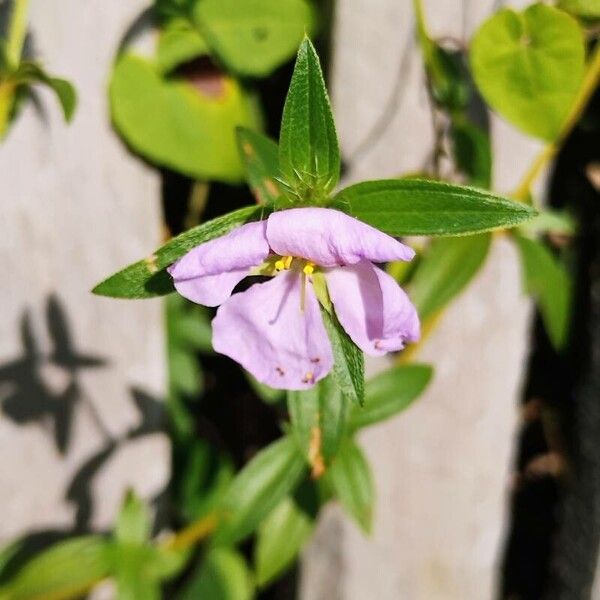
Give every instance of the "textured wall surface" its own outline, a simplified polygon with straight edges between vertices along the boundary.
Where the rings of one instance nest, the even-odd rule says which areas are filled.
[[[423,397],[405,414],[365,432],[361,441],[373,464],[377,498],[374,534],[367,540],[335,506],[324,515],[313,544],[305,554],[301,582],[303,600],[378,598],[382,600],[491,600],[494,596],[498,559],[503,541],[507,496],[520,389],[527,355],[527,339],[531,308],[521,291],[519,267],[513,247],[505,239],[497,238],[484,268],[470,287],[449,309],[417,359],[435,364],[434,380]],[[338,0],[331,82],[339,132],[350,179],[377,178],[422,170],[432,149],[433,131],[420,54],[416,46],[411,3],[391,0]],[[538,147],[493,116],[491,124],[495,157],[494,172],[495,188],[506,192],[514,186]],[[432,34],[436,37],[449,36],[463,42],[492,9],[493,2],[430,0],[425,7]],[[371,364],[371,369],[383,368],[381,364]]]
[[[0,541],[27,532],[108,526],[127,486],[132,486],[147,497],[159,496],[168,476],[168,443],[161,431],[160,401],[164,386],[162,311],[160,301],[128,302],[95,297],[89,293],[95,283],[118,268],[150,252],[160,241],[160,187],[157,175],[130,155],[111,130],[106,95],[107,81],[113,56],[126,30],[147,4],[141,1],[32,0],[31,7],[31,31],[28,43],[51,71],[72,80],[79,91],[79,105],[73,124],[65,126],[53,95],[39,89],[37,106],[28,102],[0,149],[0,224],[0,277],[3,283],[0,293],[0,506]]]

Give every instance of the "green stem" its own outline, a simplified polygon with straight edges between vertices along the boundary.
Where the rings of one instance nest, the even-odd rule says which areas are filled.
[[[27,31],[27,23],[29,0],[14,0],[8,33],[6,50],[9,63],[12,68],[17,68],[20,62],[24,43]]]
[[[427,31],[422,0],[413,0],[413,5],[416,21],[418,38],[424,57],[424,61],[426,65],[430,65],[432,61],[433,47],[433,43]]]

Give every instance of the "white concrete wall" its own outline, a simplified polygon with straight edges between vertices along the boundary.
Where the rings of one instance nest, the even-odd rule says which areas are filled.
[[[111,272],[151,251],[160,241],[160,186],[157,174],[128,153],[110,127],[106,89],[113,56],[125,31],[147,4],[141,0],[31,0],[31,40],[36,52],[50,71],[70,79],[78,89],[79,104],[73,124],[65,125],[54,97],[45,90],[38,91],[41,112],[28,102],[0,149],[0,312],[0,487],[0,541],[31,531],[72,528],[79,505],[81,521],[100,528],[110,524],[127,485],[149,498],[159,494],[168,477],[168,443],[163,433],[144,433],[158,430],[159,405],[164,389],[165,367],[163,352],[162,309],[160,301],[128,302],[95,297],[89,292],[93,285]],[[63,454],[59,450],[53,427],[56,415],[64,422],[73,422]],[[66,353],[66,329],[81,368],[73,369],[52,354],[55,348]],[[108,458],[97,469],[88,464],[88,477],[80,469],[105,448]],[[78,471],[78,483],[75,503],[65,497]],[[137,397],[148,399],[140,412],[133,399],[132,388],[138,388]],[[126,441],[127,433],[139,430],[135,440]],[[93,505],[86,507],[86,493],[93,495]]]

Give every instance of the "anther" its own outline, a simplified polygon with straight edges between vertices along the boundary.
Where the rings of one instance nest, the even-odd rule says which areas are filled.
[[[320,362],[320,358],[318,357],[314,357],[316,358],[312,358],[311,361],[312,363],[317,364]]]
[[[275,369],[279,375],[283,377],[285,375],[285,371],[280,367],[276,367]]]
[[[306,275],[310,275],[314,273],[315,267],[313,263],[308,262],[303,268],[303,273]]]
[[[314,374],[310,371],[306,373],[304,379],[302,379],[302,383],[314,383]]]
[[[275,266],[276,270],[280,271],[289,269],[293,260],[293,256],[286,256],[281,258],[275,262]]]

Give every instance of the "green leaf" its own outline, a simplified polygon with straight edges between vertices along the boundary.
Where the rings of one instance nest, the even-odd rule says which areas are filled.
[[[118,516],[115,531],[115,537],[119,542],[137,544],[143,544],[149,539],[151,526],[149,511],[142,500],[130,489],[127,493]]]
[[[570,236],[575,234],[577,227],[575,219],[569,213],[562,211],[556,211],[549,209],[543,209],[537,216],[520,226],[519,229],[531,235],[543,233],[547,233]]]
[[[0,582],[5,580],[9,569],[12,562],[19,553],[23,547],[23,541],[19,540],[3,545],[0,549]]]
[[[283,112],[279,144],[279,163],[282,176],[289,187],[288,194],[294,199],[317,202],[323,199],[338,183],[340,172],[340,155],[334,121],[318,57],[310,40],[305,38],[299,49],[293,74]]]
[[[212,351],[212,333],[209,314],[207,308],[189,301],[176,293],[166,298],[167,324],[167,335],[169,342],[183,348],[197,351],[208,352]]]
[[[197,396],[203,390],[203,374],[198,363],[197,357],[192,353],[183,349],[170,344],[168,348],[168,360],[170,385],[174,391],[191,397]]]
[[[328,335],[332,345],[334,358],[333,377],[343,394],[351,401],[362,405],[364,398],[364,357],[362,351],[354,344],[340,324],[335,315],[322,308],[321,312]]]
[[[428,365],[412,364],[395,366],[381,373],[372,379],[367,381],[365,403],[363,407],[353,406],[351,410],[349,426],[353,430],[368,426],[385,420],[408,408],[422,393],[429,383],[433,373],[432,367]]]
[[[121,542],[111,545],[112,572],[117,584],[119,600],[137,600],[141,598],[152,600],[160,600],[161,596],[160,589],[160,582],[174,577],[181,572],[188,560],[190,551],[175,551],[149,545],[143,545],[133,542]]]
[[[519,236],[514,236],[520,253],[524,280],[524,284],[528,292],[536,297],[546,330],[553,345],[558,350],[563,348],[567,340],[569,329],[572,288],[572,284],[568,271],[542,242]]]
[[[257,532],[257,539],[255,547],[255,558],[257,583],[260,587],[264,587],[282,575],[293,563],[302,548],[310,537],[314,528],[314,517],[301,506],[291,497],[286,497],[260,525]]]
[[[116,580],[119,600],[135,600],[142,598],[152,600],[160,600],[160,581],[175,576],[185,565],[190,552],[168,550],[153,546],[150,541],[151,525],[149,510],[141,499],[129,490],[126,496],[117,519],[115,528],[114,541],[109,548],[112,565],[111,570]]]
[[[310,32],[314,27],[314,16],[312,5],[304,0],[243,0],[203,0],[194,4],[193,15],[202,33],[212,49],[228,68],[242,75],[264,77],[293,55],[305,32]]]
[[[200,64],[186,71],[187,77],[163,78],[155,66],[143,58],[127,53],[118,58],[110,83],[110,102],[113,121],[119,132],[133,149],[151,161],[196,179],[215,179],[227,182],[240,182],[244,172],[236,148],[235,128],[240,125],[258,128],[261,122],[255,97],[246,92],[237,81],[207,65]]]
[[[471,95],[467,73],[464,65],[462,52],[449,51],[432,42],[427,67],[431,83],[432,93],[436,103],[448,111],[462,111],[467,105]]]
[[[328,481],[335,495],[348,513],[366,533],[370,533],[372,524],[373,508],[375,494],[371,471],[366,459],[361,450],[352,439],[347,439],[341,447],[336,457],[326,475]]]
[[[65,121],[70,122],[74,114],[77,102],[77,94],[70,82],[64,79],[51,76],[46,73],[39,64],[27,61],[21,63],[13,76],[18,84],[29,83],[39,83],[48,86],[55,93],[63,111]]]
[[[191,229],[172,239],[149,257],[132,264],[113,275],[99,284],[92,290],[94,294],[111,297],[137,299],[154,297],[168,294],[174,291],[172,281],[165,269],[197,245],[215,238],[224,235],[236,227],[248,222],[260,219],[267,214],[264,207],[249,206],[216,218]]]
[[[61,597],[68,592],[73,596],[85,593],[89,587],[108,575],[111,567],[111,562],[108,543],[100,536],[91,535],[71,539],[58,543],[37,555],[17,571],[13,577],[0,588],[0,597],[7,600],[20,600]]]
[[[114,575],[117,587],[117,595],[119,600],[136,600],[140,598],[151,600],[160,600],[160,587],[158,579],[145,575],[144,570],[150,547],[124,545],[113,547]]]
[[[553,7],[538,3],[529,7],[522,13],[507,8],[499,11],[484,23],[475,35],[471,43],[471,67],[476,84],[487,102],[508,121],[528,134],[553,142],[558,136],[582,83],[584,73],[585,47],[583,31],[577,22],[566,13]]]
[[[586,18],[593,18],[600,17],[600,2],[597,0],[559,0],[558,7],[570,13]]]
[[[278,148],[277,143],[266,136],[257,132],[239,127],[237,131],[238,151],[244,163],[248,182],[259,204],[276,204],[282,195],[281,189],[277,180],[280,176],[279,169]]]
[[[200,56],[208,54],[208,47],[198,30],[187,19],[178,18],[169,20],[165,26],[161,29],[158,42],[156,58],[158,70],[162,73],[168,73],[180,65]]]
[[[291,431],[312,466],[316,455],[328,461],[336,454],[346,429],[348,413],[348,403],[346,398],[330,375],[309,389],[302,391],[287,391],[287,402],[292,426]]]
[[[334,199],[335,207],[393,236],[416,235],[462,235],[482,232],[505,227],[512,227],[538,214],[531,207],[499,197],[483,190],[430,180],[407,179],[362,182],[351,186],[339,192]]]
[[[230,458],[222,451],[203,439],[196,437],[184,447],[176,447],[176,470],[173,487],[177,507],[187,522],[199,519],[215,511],[225,495],[234,476],[235,468]]]
[[[451,132],[453,143],[453,154],[457,167],[468,176],[470,184],[478,187],[491,188],[492,166],[492,160],[490,140],[489,135],[476,126],[466,121],[453,121]]]
[[[214,537],[216,543],[225,545],[237,543],[252,533],[257,526],[283,498],[294,490],[306,472],[305,462],[292,438],[284,437],[259,452],[236,476],[224,498],[221,507],[223,518],[222,524],[217,530]]]
[[[177,600],[251,600],[254,595],[254,586],[251,574],[242,555],[234,550],[226,548],[211,548],[203,558],[196,571],[186,585],[181,593],[177,596]]]
[[[491,241],[491,234],[479,234],[481,235],[450,238],[440,238],[433,240],[421,259],[413,276],[410,286],[410,295],[420,317],[423,321],[435,314],[464,290],[483,265],[487,256]]]

